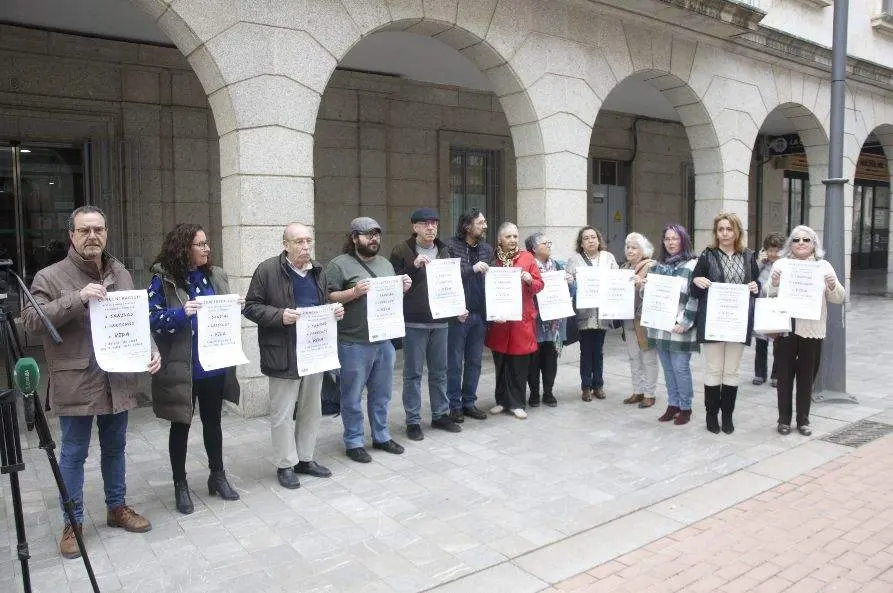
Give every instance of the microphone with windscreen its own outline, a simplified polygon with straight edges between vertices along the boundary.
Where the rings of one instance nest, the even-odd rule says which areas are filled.
[[[33,430],[35,423],[35,405],[36,395],[40,379],[40,374],[39,367],[35,359],[31,357],[19,358],[14,367],[13,380],[16,389],[23,394],[24,413],[26,426],[29,431]]]

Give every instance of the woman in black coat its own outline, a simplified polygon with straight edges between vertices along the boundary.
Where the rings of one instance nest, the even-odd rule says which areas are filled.
[[[721,430],[728,435],[734,431],[732,415],[735,407],[740,375],[739,369],[744,346],[750,344],[753,325],[754,301],[760,290],[758,279],[759,271],[754,251],[745,247],[743,227],[738,216],[733,213],[721,213],[715,217],[713,225],[714,236],[710,246],[702,253],[696,264],[690,288],[690,294],[699,299],[697,318],[696,322],[698,341],[702,346],[705,362],[705,400],[707,429],[713,433],[720,433],[720,425],[717,416],[722,411]],[[750,293],[748,326],[745,343],[709,341],[705,338],[706,316],[709,288],[713,282],[747,284]]]

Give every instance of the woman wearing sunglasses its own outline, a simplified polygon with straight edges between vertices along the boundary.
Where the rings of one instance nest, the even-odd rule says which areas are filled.
[[[820,320],[792,319],[792,331],[778,338],[775,355],[778,362],[777,372],[778,432],[786,436],[791,430],[793,389],[796,380],[796,418],[798,432],[807,437],[812,432],[809,426],[809,415],[813,385],[820,365],[822,343],[826,333],[827,301],[838,305],[844,301],[845,289],[838,280],[831,264],[823,259],[824,254],[819,237],[814,230],[801,224],[793,229],[782,250],[782,258],[775,263],[770,274],[770,281],[766,291],[769,297],[776,297],[787,258],[801,260],[823,261],[825,289]]]

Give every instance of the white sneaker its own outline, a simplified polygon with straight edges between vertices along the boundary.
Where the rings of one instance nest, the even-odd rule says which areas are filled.
[[[500,405],[496,405],[490,409],[489,413],[493,415],[497,415],[503,413],[505,409],[504,406]]]
[[[523,409],[517,408],[519,409],[512,409],[511,412],[514,416],[515,418],[520,419],[525,419],[529,416],[528,415],[524,409]]]

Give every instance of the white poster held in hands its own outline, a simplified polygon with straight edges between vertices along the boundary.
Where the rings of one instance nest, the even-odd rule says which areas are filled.
[[[522,305],[521,268],[513,267],[502,267],[492,266],[485,275],[485,296],[488,321],[518,321],[522,319]]]
[[[569,317],[575,315],[566,278],[566,273],[562,271],[542,272],[544,287],[536,296],[540,319],[544,321],[549,321]]]
[[[460,261],[457,257],[447,259],[436,259],[429,262],[425,265],[429,306],[434,319],[454,317],[463,314],[466,309],[465,295],[461,278]]]
[[[245,364],[249,362],[242,348],[241,335],[241,307],[238,294],[222,295],[197,296],[195,300],[200,304],[196,316],[198,358],[202,368],[208,371]]]
[[[296,351],[298,374],[302,377],[313,374],[340,368],[337,345],[337,322],[332,304],[299,309],[300,316],[296,323],[297,340]]]
[[[389,276],[383,277],[369,278],[370,288],[366,296],[367,314],[367,323],[370,342],[376,342],[405,336],[405,326],[403,314],[403,276]]]
[[[785,304],[783,300],[778,298],[756,298],[755,303],[754,324],[753,331],[757,333],[764,334],[787,333],[791,331],[791,317],[787,312]]]
[[[668,332],[672,331],[677,323],[680,295],[683,289],[685,280],[681,277],[656,274],[648,274],[644,289],[641,318],[641,326]]]
[[[599,308],[599,319],[614,319],[625,320],[634,318],[635,308],[635,285],[633,279],[634,274],[633,270],[605,269],[603,272],[599,290],[600,297]]]
[[[94,353],[99,367],[106,372],[147,372],[151,357],[151,340],[150,336],[148,294],[146,290],[109,291],[104,299],[90,299],[89,304],[90,325]]]
[[[707,298],[706,319],[704,335],[706,340],[742,343],[746,341],[749,316],[749,305],[750,293],[747,284],[727,283],[720,283],[712,282],[707,292]]]
[[[597,308],[600,303],[600,288],[602,277],[601,268],[590,266],[580,266],[575,269],[576,291],[576,305],[577,309],[582,309]]]
[[[820,320],[825,288],[824,272],[825,268],[823,261],[801,260],[787,258],[778,261],[783,263],[780,267],[781,273],[778,294],[778,298],[783,300],[789,314],[793,318],[816,320]]]

